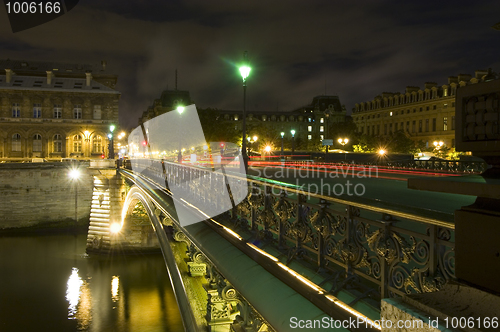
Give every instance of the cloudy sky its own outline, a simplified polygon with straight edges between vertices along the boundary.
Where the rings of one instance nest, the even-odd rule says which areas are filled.
[[[429,80],[445,85],[447,77],[463,73],[473,74],[474,70],[491,68],[500,73],[500,32],[490,27],[500,21],[500,1],[376,1],[292,0],[284,1],[196,0],[192,1],[148,0],[125,1],[121,0],[81,0],[73,10],[51,22],[22,32],[12,33],[5,10],[0,7],[0,58],[69,62],[98,63],[105,58],[108,68],[119,76],[117,89],[122,93],[120,108],[122,126],[134,127],[141,113],[166,89],[174,89],[176,68],[178,72],[178,88],[190,91],[191,97],[198,107],[212,107],[237,110],[242,108],[242,88],[237,66],[246,50],[253,68],[248,83],[248,110],[289,110],[309,103],[315,95],[337,94],[350,112],[355,103],[370,100],[382,92],[401,92],[409,85],[422,87]]]

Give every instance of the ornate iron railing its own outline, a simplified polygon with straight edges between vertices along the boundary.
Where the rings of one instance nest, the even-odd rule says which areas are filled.
[[[359,299],[367,296],[378,299],[412,293],[420,293],[438,290],[446,281],[455,277],[454,254],[454,223],[374,206],[306,192],[295,186],[270,180],[254,178],[242,178],[236,175],[216,173],[208,169],[163,162],[161,166],[150,166],[143,174],[154,179],[164,179],[181,183],[191,188],[189,202],[195,206],[198,202],[218,204],[222,191],[229,181],[247,181],[249,188],[247,198],[232,209],[227,218],[235,231],[251,231],[257,237],[288,255],[287,264],[296,258],[305,261],[319,270],[333,284],[329,292],[335,296],[340,290],[347,288],[355,289]]]

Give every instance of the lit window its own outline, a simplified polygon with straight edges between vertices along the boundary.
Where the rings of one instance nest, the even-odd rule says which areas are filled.
[[[20,134],[14,134],[12,137],[12,151],[15,152],[20,152],[21,150],[21,138]]]
[[[62,152],[62,138],[60,134],[55,134],[53,138],[53,152]]]
[[[20,104],[18,103],[13,103],[12,106],[12,117],[15,118],[19,118],[20,116]]]
[[[80,135],[74,135],[73,138],[73,152],[78,153],[80,153],[82,150],[82,136]]]
[[[444,131],[448,130],[448,121],[447,117],[443,117],[443,129]]]
[[[322,116],[320,119],[320,123],[324,123],[324,119]]]
[[[235,121],[239,120],[238,119],[238,115],[235,115],[234,118]]]
[[[324,135],[320,135],[320,140],[322,141],[324,139]]]
[[[389,115],[392,116],[393,116],[393,112],[390,112]]]
[[[53,117],[58,119],[61,118],[62,118],[62,105],[58,104],[54,104],[53,111]]]
[[[308,126],[307,129],[308,127],[308,132],[312,132],[312,126]]]
[[[82,117],[82,110],[81,105],[74,105],[73,114],[74,119],[81,119]]]
[[[324,126],[320,126],[320,132],[324,132]]]
[[[41,118],[41,104],[37,103],[36,103],[34,104],[33,105],[33,117],[36,118]]]
[[[308,135],[308,140],[311,140],[312,139],[312,135]]]
[[[36,133],[33,137],[33,152],[41,152],[42,150],[42,139],[41,135],[37,134]]]
[[[101,153],[102,151],[102,137],[98,135],[95,135],[93,139],[93,153]]]

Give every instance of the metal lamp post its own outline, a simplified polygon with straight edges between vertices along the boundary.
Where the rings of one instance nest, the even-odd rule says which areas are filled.
[[[338,140],[339,144],[343,145],[341,146],[344,147],[349,141],[349,139],[347,138],[339,138]],[[346,157],[347,153],[345,151],[344,153],[345,159],[346,161]]]
[[[179,129],[178,135],[179,143],[178,154],[177,158],[179,163],[183,162],[182,161],[182,152],[180,130],[180,126],[178,127]],[[186,108],[182,106],[178,106],[176,110],[178,111],[181,116],[182,114],[185,109]]]
[[[108,159],[114,159],[114,147],[113,136],[113,132],[115,128],[115,126],[114,125],[110,125],[109,130],[110,128],[110,134],[108,134],[109,142],[109,154]]]
[[[284,157],[284,134],[286,133],[282,132],[281,133],[281,161],[283,161]]]
[[[242,130],[242,156],[244,164],[245,170],[246,172],[248,169],[248,157],[246,149],[246,90],[247,84],[246,82],[250,72],[251,68],[247,65],[247,53],[245,50],[244,55],[244,64],[239,69],[243,82],[243,107]]]
[[[293,160],[293,155],[295,147],[294,138],[294,136],[296,131],[292,129],[291,131],[292,137],[292,158]]]

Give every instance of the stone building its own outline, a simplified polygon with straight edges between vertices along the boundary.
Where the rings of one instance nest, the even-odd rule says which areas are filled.
[[[164,90],[159,99],[155,99],[152,105],[147,108],[139,119],[139,125],[161,114],[175,110],[179,106],[186,106],[192,104],[190,97],[189,91],[173,90]]]
[[[247,124],[251,126],[263,126],[274,129],[279,132],[285,132],[285,136],[289,136],[291,130],[296,130],[296,136],[302,136],[312,140],[314,134],[319,135],[320,139],[327,138],[327,128],[328,124],[341,122],[345,122],[346,112],[345,106],[341,104],[338,96],[315,96],[310,104],[293,109],[289,111],[255,111],[247,112]],[[236,122],[239,128],[241,128],[241,123],[242,111],[220,111],[222,120]]]
[[[121,94],[115,90],[117,76],[107,72],[105,60],[98,66],[34,61],[0,60],[0,97],[0,158],[12,160],[28,159],[37,157],[56,160],[63,158],[79,158],[90,159],[108,155],[108,135],[110,125],[118,125],[118,102]]]
[[[296,131],[296,136],[307,136],[310,140],[314,134],[318,134],[321,139],[326,138],[326,128],[328,123],[345,122],[346,112],[345,106],[341,104],[338,96],[315,96],[310,104],[288,111],[269,111],[265,110],[253,111],[247,111],[247,126],[263,126],[274,129],[278,132],[284,131],[289,136],[292,129]],[[189,105],[193,103],[191,99],[188,91],[172,90],[164,90],[159,99],[155,99],[152,105],[144,112],[139,120],[139,124],[153,118],[158,115],[174,110],[179,105]],[[216,110],[219,113],[218,120],[235,123],[236,129],[241,130],[242,124],[242,110]]]
[[[355,104],[352,115],[353,120],[357,127],[358,132],[373,136],[388,136],[400,129],[416,141],[424,141],[428,147],[432,147],[435,141],[441,141],[448,147],[455,147],[455,101],[457,89],[464,86],[477,83],[487,77],[489,72],[485,70],[476,70],[474,77],[465,73],[449,77],[448,83],[440,86],[434,82],[426,82],[423,88],[412,86],[407,87],[405,93],[393,93],[385,92],[370,101]]]

